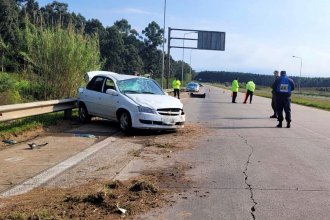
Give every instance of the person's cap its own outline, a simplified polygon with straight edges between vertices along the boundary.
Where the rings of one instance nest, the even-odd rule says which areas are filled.
[[[285,76],[286,75],[286,71],[281,71],[280,74],[281,76]]]
[[[277,70],[276,70],[272,73],[277,74],[280,72]]]

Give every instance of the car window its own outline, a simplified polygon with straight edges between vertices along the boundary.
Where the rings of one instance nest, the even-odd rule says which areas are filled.
[[[138,77],[134,78],[133,78],[125,80],[121,80],[117,82],[118,87],[121,92],[124,93],[128,93],[147,94],[154,94],[163,95],[164,93],[160,87],[154,80],[146,78]]]
[[[86,88],[90,90],[101,92],[102,90],[104,79],[104,77],[96,76],[98,77],[94,77],[88,84]]]
[[[105,93],[107,89],[111,89],[116,90],[115,84],[113,80],[108,78],[107,78],[104,85],[103,92]]]

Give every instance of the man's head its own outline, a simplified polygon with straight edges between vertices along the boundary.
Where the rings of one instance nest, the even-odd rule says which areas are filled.
[[[286,71],[281,71],[280,74],[282,76],[286,76]]]
[[[279,75],[279,71],[277,70],[275,70],[273,74],[275,75],[273,76],[277,78]]]

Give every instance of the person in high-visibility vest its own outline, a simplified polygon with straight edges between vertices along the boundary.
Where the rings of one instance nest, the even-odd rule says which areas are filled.
[[[178,96],[177,97],[179,100],[180,98],[180,90],[181,84],[180,80],[176,77],[172,82],[172,87],[174,91],[174,97]]]
[[[246,102],[249,96],[250,96],[250,104],[252,103],[252,99],[254,91],[255,91],[255,87],[256,87],[254,82],[251,79],[246,85],[247,92],[246,93],[245,99],[243,103],[246,104]]]
[[[232,83],[232,103],[236,103],[236,99],[239,86],[238,82],[238,78],[237,78],[233,80]]]

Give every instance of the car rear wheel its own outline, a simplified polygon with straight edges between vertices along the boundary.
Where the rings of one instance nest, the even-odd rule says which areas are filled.
[[[121,112],[121,113],[119,117],[119,121],[120,129],[125,132],[127,132],[131,130],[132,126],[131,116],[130,116],[129,112],[125,111]]]
[[[87,123],[91,121],[91,116],[89,114],[85,105],[80,105],[79,108],[79,121],[83,123]]]

